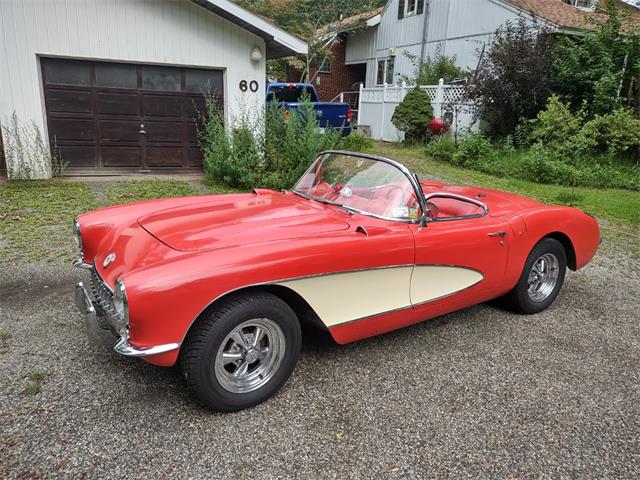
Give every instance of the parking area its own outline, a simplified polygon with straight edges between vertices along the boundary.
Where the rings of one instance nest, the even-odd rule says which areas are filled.
[[[114,478],[424,478],[431,477],[480,478],[636,478],[640,473],[640,297],[640,265],[637,259],[613,248],[605,248],[585,270],[570,274],[559,298],[549,310],[536,316],[516,316],[491,305],[478,306],[376,338],[340,347],[319,331],[307,331],[299,364],[289,382],[276,397],[253,409],[233,414],[215,414],[201,408],[185,393],[178,370],[157,368],[89,345],[72,301],[72,286],[83,274],[60,262],[3,264],[0,268],[0,361],[3,366],[0,381],[0,477],[17,478],[61,477]]]

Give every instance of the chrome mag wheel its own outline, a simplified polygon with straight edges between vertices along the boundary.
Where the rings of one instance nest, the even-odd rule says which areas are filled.
[[[280,366],[284,357],[286,349],[286,343],[284,333],[278,324],[268,318],[256,318],[244,322],[233,329],[223,341],[216,355],[214,369],[216,378],[220,385],[226,390],[233,393],[246,393],[254,391],[266,384],[275,374]]]
[[[545,253],[534,262],[528,276],[527,289],[529,297],[536,302],[543,302],[553,292],[558,280],[560,269],[559,259],[552,253]]]

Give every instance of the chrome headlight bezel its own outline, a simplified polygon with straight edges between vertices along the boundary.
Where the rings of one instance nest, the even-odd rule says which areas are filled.
[[[74,240],[76,247],[80,256],[81,259],[83,255],[83,247],[81,231],[80,225],[79,221],[75,218],[73,228]]]
[[[129,322],[129,313],[128,302],[125,285],[122,279],[119,276],[116,280],[114,290],[114,307],[121,323],[118,327],[119,333],[122,334],[122,330],[128,330]]]

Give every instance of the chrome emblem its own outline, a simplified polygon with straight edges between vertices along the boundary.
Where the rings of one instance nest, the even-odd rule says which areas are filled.
[[[116,258],[116,254],[112,252],[113,253],[108,254],[106,258],[104,259],[103,263],[103,267],[105,268],[109,266]]]

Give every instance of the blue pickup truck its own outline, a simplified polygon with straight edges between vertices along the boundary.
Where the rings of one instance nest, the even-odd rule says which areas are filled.
[[[294,110],[298,107],[301,97],[306,93],[316,112],[316,117],[322,130],[329,128],[338,129],[342,131],[343,136],[349,135],[351,131],[351,107],[346,103],[341,103],[319,102],[317,92],[312,84],[300,83],[271,83],[267,85],[267,102],[278,102],[283,104],[286,110]]]

